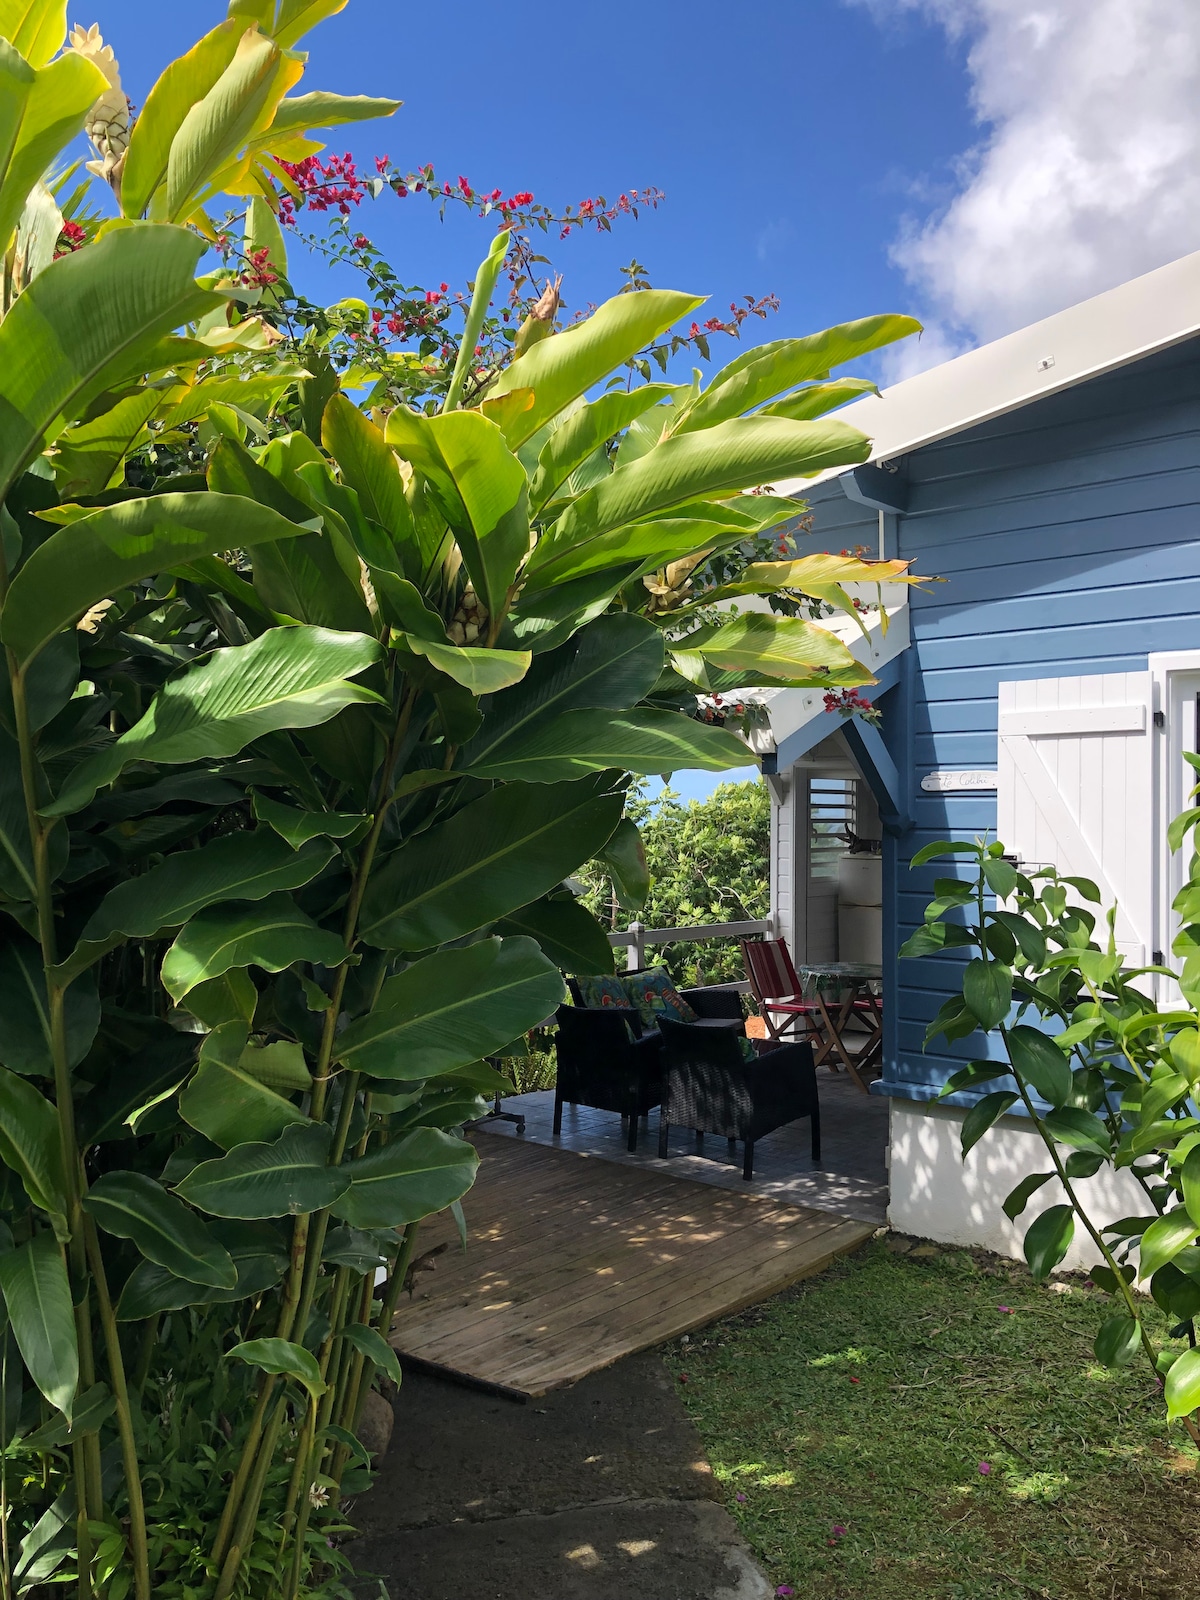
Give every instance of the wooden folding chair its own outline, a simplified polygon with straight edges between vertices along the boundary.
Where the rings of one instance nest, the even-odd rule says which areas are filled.
[[[771,1038],[780,1041],[785,1033],[802,1040],[808,1034],[820,1038],[816,1020],[820,1014],[819,1004],[814,1000],[805,998],[785,940],[741,940],[741,949],[752,994]],[[803,1027],[803,1031],[797,1034],[791,1031]]]

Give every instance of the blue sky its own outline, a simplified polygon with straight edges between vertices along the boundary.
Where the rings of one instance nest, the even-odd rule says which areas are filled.
[[[781,313],[751,327],[758,338],[797,334],[869,312],[907,308],[914,298],[888,260],[888,245],[911,202],[911,185],[948,180],[949,165],[972,137],[961,51],[938,26],[913,15],[881,27],[868,11],[829,0],[771,0],[749,7],[726,0],[640,0],[634,4],[580,0],[554,9],[533,0],[444,0],[431,11],[378,0],[350,0],[348,8],[309,35],[310,65],[303,87],[402,97],[405,106],[388,122],[330,135],[330,149],[349,148],[367,164],[380,152],[407,166],[430,160],[453,182],[461,172],[479,189],[528,190],[552,205],[654,184],[666,192],[666,205],[604,238],[591,231],[552,249],[572,308],[617,291],[619,266],[637,255],[656,284],[709,293],[718,313],[743,294],[778,293]],[[455,213],[444,225],[425,201],[387,196],[363,207],[362,222],[408,282],[462,281],[486,250],[491,225]],[[167,8],[158,0],[96,5],[103,31],[118,53],[126,91],[139,103],[160,65],[224,12],[219,2]],[[313,288],[318,281],[297,264],[297,277]]]
[[[401,7],[392,0],[353,0],[305,41],[312,57],[303,87],[401,98],[405,106],[388,122],[330,135],[331,151],[350,149],[368,170],[380,152],[407,168],[430,160],[452,182],[463,173],[477,189],[529,190],[550,206],[655,185],[667,194],[663,207],[604,236],[590,231],[549,247],[572,310],[617,291],[620,266],[636,256],[656,285],[709,294],[714,315],[743,295],[778,294],[779,314],[747,326],[752,340],[803,334],[852,317],[893,310],[918,315],[928,331],[883,359],[875,376],[890,382],[1200,248],[1200,4],[1195,0],[739,0],[581,0],[553,7],[540,0],[443,0],[435,7]],[[357,218],[407,284],[463,283],[486,251],[492,225],[453,211],[443,224],[425,200],[385,195]],[[92,0],[95,18],[119,55],[126,92],[139,104],[162,66],[226,14],[222,0],[167,6],[160,0]],[[316,299],[356,292],[354,282],[293,258],[293,278]],[[720,777],[678,774],[675,786],[688,795],[707,793]],[[734,355],[733,341],[716,337],[714,361]]]

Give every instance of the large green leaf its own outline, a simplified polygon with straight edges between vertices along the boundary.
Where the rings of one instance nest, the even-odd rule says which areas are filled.
[[[830,369],[921,330],[921,324],[907,316],[881,315],[834,327],[803,338],[776,341],[747,351],[717,373],[696,401],[684,409],[675,431],[707,429],[743,414],[780,394],[810,380],[827,376]]]
[[[272,510],[241,497],[206,492],[149,496],[102,509],[57,531],[36,550],[20,570],[9,591],[0,620],[0,635],[21,661],[28,661],[62,628],[69,625],[100,600],[141,579],[197,557],[230,548],[250,548],[264,542],[292,538],[304,531]]]
[[[1148,1279],[1164,1264],[1175,1259],[1183,1249],[1193,1244],[1198,1231],[1197,1226],[1185,1208],[1178,1207],[1152,1222],[1141,1237],[1139,1257],[1139,1275]]]
[[[468,575],[489,616],[499,610],[529,548],[528,485],[524,468],[507,446],[500,428],[478,412],[458,411],[428,418],[398,406],[387,418],[386,442],[423,475],[458,543]]]
[[[423,576],[412,512],[406,498],[397,458],[386,442],[382,431],[344,394],[335,394],[326,406],[322,423],[322,442],[337,463],[344,483],[356,492],[364,515],[389,534],[403,556],[418,557],[417,579]],[[409,564],[401,569],[413,577]]]
[[[40,68],[52,59],[63,44],[67,29],[67,0],[0,0],[0,37],[11,42],[32,67]]]
[[[968,1110],[962,1124],[960,1138],[962,1155],[964,1159],[973,1147],[994,1124],[1002,1116],[1018,1101],[1019,1097],[1014,1091],[999,1091],[984,1096]]]
[[[1005,1020],[1012,1005],[1013,993],[1012,970],[1000,961],[975,958],[968,962],[963,977],[963,997],[983,1032],[988,1032]]]
[[[108,487],[115,474],[123,482],[125,457],[148,435],[148,424],[163,404],[162,389],[147,387],[127,395],[99,416],[71,426],[59,437],[52,463],[59,493],[64,500],[99,494]]]
[[[1060,1106],[1071,1096],[1072,1084],[1070,1064],[1060,1048],[1040,1030],[1025,1024],[1018,1024],[1007,1030],[1007,1044],[1014,1069],[1051,1105]]]
[[[62,1149],[57,1115],[52,1104],[31,1084],[7,1070],[0,1068],[0,1161],[19,1176],[31,1202],[47,1213],[65,1214],[67,1207],[62,1161]]]
[[[1169,1421],[1181,1416],[1188,1416],[1200,1406],[1200,1347],[1184,1350],[1172,1364],[1165,1378],[1165,1396]]]
[[[644,570],[656,570],[701,552],[711,552],[738,542],[744,537],[739,522],[723,528],[706,519],[683,515],[678,517],[664,516],[633,522],[575,543],[557,539],[553,534],[539,541],[528,563],[530,590],[539,595],[542,589],[635,563]]]
[[[257,966],[268,972],[278,971],[300,960],[337,967],[349,954],[340,935],[319,927],[287,894],[279,893],[250,905],[236,904],[213,905],[196,914],[180,932],[162,960],[161,981],[178,1005],[191,989],[235,967]]]
[[[378,643],[360,634],[339,634],[312,627],[298,626],[272,629],[246,645],[217,650],[203,662],[168,682],[158,693],[144,717],[104,751],[86,761],[72,773],[47,815],[67,815],[84,807],[101,787],[113,781],[131,760],[174,764],[236,754],[252,740],[279,729],[312,727],[327,720],[348,704],[379,699],[373,692],[349,681],[379,659]]]
[[[618,469],[567,507],[549,535],[553,550],[572,545],[699,497],[751,488],[783,478],[813,476],[829,467],[863,462],[870,453],[870,441],[857,430],[836,421],[792,422],[778,417],[733,419],[697,434],[684,434],[664,441],[649,453]]]
[[[402,1373],[396,1353],[388,1344],[378,1329],[362,1323],[344,1325],[339,1334],[365,1356],[398,1386],[402,1383]]]
[[[386,981],[372,1011],[349,1024],[336,1043],[337,1056],[343,1065],[377,1078],[411,1081],[432,1077],[488,1056],[545,1019],[564,998],[563,978],[530,938],[485,939],[466,948],[432,954]]]
[[[352,1162],[342,1169],[350,1178],[349,1187],[331,1207],[336,1215],[358,1228],[396,1227],[413,1222],[447,1207],[466,1193],[473,1183],[479,1158],[473,1147],[463,1139],[436,1129],[421,1128]]]
[[[848,401],[870,394],[877,395],[879,390],[876,384],[866,379],[844,378],[805,386],[786,398],[763,407],[759,414],[783,416],[792,420],[811,420],[839,407]]]
[[[285,99],[280,102],[268,129],[252,141],[252,147],[274,151],[281,146],[285,138],[315,130],[389,116],[403,103],[386,98],[363,96],[346,96],[326,91],[312,91],[306,94]],[[326,12],[341,8],[346,0],[330,5],[329,0],[315,0],[312,11],[319,2]],[[285,44],[292,30],[277,30],[274,35],[277,43]]]
[[[210,1214],[251,1220],[307,1213],[329,1206],[349,1185],[344,1169],[328,1166],[333,1131],[327,1124],[311,1123],[290,1128],[272,1143],[255,1142],[240,1145],[224,1157],[200,1163],[177,1185],[177,1192],[192,1205]]]
[[[198,1071],[180,1095],[180,1113],[186,1122],[227,1151],[244,1142],[272,1143],[287,1127],[307,1120],[297,1106],[239,1065],[247,1045],[247,1029],[243,1023],[232,1021],[215,1028],[202,1046]]]
[[[139,876],[125,881],[110,890],[85,925],[78,946],[54,972],[61,982],[69,979],[127,938],[149,938],[165,930],[181,926],[205,907],[224,900],[257,901],[272,893],[299,888],[317,875],[334,854],[334,846],[324,839],[309,840],[298,851],[275,831],[260,829],[220,836],[197,849],[178,851]]]
[[[296,850],[300,850],[312,840],[323,837],[343,839],[361,829],[370,821],[365,814],[300,811],[256,793],[253,797],[253,805],[256,817],[267,825]],[[295,887],[289,884],[280,884],[280,888]]]
[[[672,655],[685,665],[690,665],[692,655],[722,670],[771,677],[783,682],[802,684],[854,685],[874,682],[870,670],[857,662],[846,645],[831,632],[803,619],[753,611],[740,614],[694,643],[689,637],[681,640]]]
[[[211,90],[233,59],[246,25],[233,17],[214,28],[193,47],[167,67],[151,89],[133,127],[121,177],[121,202],[126,217],[138,217],[144,212],[156,189],[165,180],[172,143],[191,108]]]
[[[250,1141],[268,1145],[294,1123],[308,1122],[304,1112],[241,1065],[246,1048],[246,1022],[224,1022],[207,1037],[200,1050],[200,1063],[193,1079],[179,1097],[179,1113],[186,1123],[226,1151]]]
[[[509,445],[515,449],[567,406],[613,372],[674,323],[703,304],[704,297],[663,290],[648,290],[612,297],[583,322],[534,345],[502,372],[487,394],[490,401],[522,388],[533,391],[533,405],[507,420],[506,434]]]
[[[239,39],[233,58],[210,89],[188,109],[172,139],[167,162],[165,212],[171,222],[186,222],[215,180],[254,134],[268,126],[278,103],[303,73],[303,58],[289,57],[271,40],[249,30]]]
[[[7,252],[31,191],[46,171],[82,129],[89,108],[107,88],[107,81],[97,65],[72,51],[35,70],[6,35],[0,38],[0,248]]]
[[[443,413],[455,411],[460,406],[468,378],[477,364],[477,344],[496,284],[505,261],[511,242],[510,230],[502,227],[494,237],[486,256],[476,272],[471,301],[469,305],[449,386],[442,407]]]
[[[621,909],[638,910],[644,905],[650,891],[650,876],[645,849],[639,829],[631,818],[624,818],[595,859],[607,870]]]
[[[237,1275],[230,1256],[191,1210],[146,1174],[129,1171],[106,1172],[93,1182],[82,1204],[106,1232],[132,1241],[146,1258],[189,1281],[224,1289],[236,1287]]]
[[[1074,1215],[1071,1205],[1062,1204],[1050,1207],[1038,1216],[1026,1232],[1024,1243],[1026,1258],[1035,1281],[1042,1282],[1065,1256],[1074,1236]]]
[[[623,713],[598,710],[569,711],[510,740],[483,760],[475,762],[470,770],[477,776],[554,784],[588,772],[616,768],[643,774],[662,774],[683,769],[721,770],[747,766],[755,760],[748,746],[733,734],[674,712],[638,709]]]
[[[532,660],[530,652],[464,647],[434,642],[410,635],[406,641],[413,652],[426,658],[431,665],[476,696],[493,694],[518,682],[525,676]]]
[[[78,1384],[78,1354],[72,1297],[63,1255],[52,1234],[43,1231],[18,1248],[0,1253],[0,1284],[13,1333],[30,1376],[48,1402],[70,1418]]]
[[[302,1346],[272,1336],[245,1342],[232,1348],[228,1353],[229,1358],[243,1360],[269,1373],[295,1378],[302,1383],[314,1399],[324,1392],[326,1386],[321,1379],[316,1357]]]
[[[614,969],[614,956],[603,927],[589,911],[571,896],[553,899],[540,899],[512,913],[495,926],[495,931],[509,943],[512,935],[523,935],[537,941],[544,954],[556,967],[573,974],[611,973]]]
[[[483,727],[459,755],[463,767],[495,756],[511,739],[518,739],[558,713],[587,708],[629,709],[650,693],[662,672],[664,653],[662,633],[645,619],[629,613],[613,613],[598,618],[557,649],[538,656],[520,685],[488,700]]]
[[[115,229],[86,249],[62,256],[36,278],[0,324],[0,498],[4,498],[21,472],[102,390],[141,372],[162,335],[224,303],[220,296],[200,288],[194,280],[195,267],[206,246],[203,240],[186,229],[135,223]]]
[[[221,1219],[209,1224],[211,1234],[229,1254],[237,1272],[237,1282],[231,1290],[208,1287],[190,1282],[149,1261],[140,1262],[125,1283],[117,1308],[117,1319],[143,1321],[163,1312],[198,1304],[221,1304],[256,1296],[279,1282],[288,1266],[288,1252],[272,1224],[235,1222]]]
[[[536,510],[546,503],[584,461],[637,417],[672,393],[671,386],[648,384],[630,392],[618,391],[603,396],[591,403],[582,405],[553,431],[541,450],[530,490],[531,506]]]
[[[604,845],[620,818],[624,796],[604,793],[601,781],[585,780],[581,783],[552,786],[511,784],[490,793],[396,850],[373,875],[364,899],[359,930],[368,943],[390,949],[426,950],[485,926],[552,889]]]
[[[52,1077],[54,1069],[51,1042],[51,1024],[40,950],[33,942],[18,935],[0,949],[0,1063],[19,1074]],[[95,984],[89,980],[72,985],[64,998],[66,1058],[69,1066],[76,1066],[86,1056],[99,1026],[100,1008]]]

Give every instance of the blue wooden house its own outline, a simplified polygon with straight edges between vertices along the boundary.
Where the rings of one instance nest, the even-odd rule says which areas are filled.
[[[1010,1117],[963,1164],[956,1133],[969,1097],[933,1104],[949,1072],[987,1048],[980,1037],[923,1050],[924,1029],[961,975],[950,960],[898,960],[898,946],[920,920],[935,877],[955,870],[946,864],[910,871],[912,854],[930,840],[991,834],[1027,864],[1049,863],[1092,878],[1119,908],[1117,937],[1131,957],[1157,960],[1171,948],[1170,902],[1178,869],[1165,848],[1166,820],[1183,806],[1187,771],[1181,751],[1197,749],[1200,696],[1200,254],[1195,254],[840,411],[874,440],[870,464],[795,489],[809,498],[815,526],[800,551],[853,548],[913,561],[913,571],[943,580],[889,599],[887,635],[875,624],[856,647],[879,681],[869,693],[883,714],[880,728],[825,712],[820,693],[781,690],[767,701],[772,733],[760,745],[773,797],[773,920],[800,960],[882,958],[886,1020],[883,1074],[874,1091],[891,1097],[891,1220],[897,1228],[1019,1254],[1020,1230],[1005,1223],[1000,1202],[1017,1178],[1042,1166],[1029,1125]],[[839,828],[883,837],[877,892],[847,896]],[[1117,1191],[1106,1200],[1118,1214],[1139,1208]]]

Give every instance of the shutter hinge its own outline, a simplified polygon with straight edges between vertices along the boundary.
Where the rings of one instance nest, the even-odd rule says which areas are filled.
[[[1153,720],[1155,727],[1161,729],[1165,727],[1165,712],[1160,709],[1153,712]]]
[[[1152,965],[1161,966],[1164,958],[1161,950],[1156,949],[1152,953]]]

